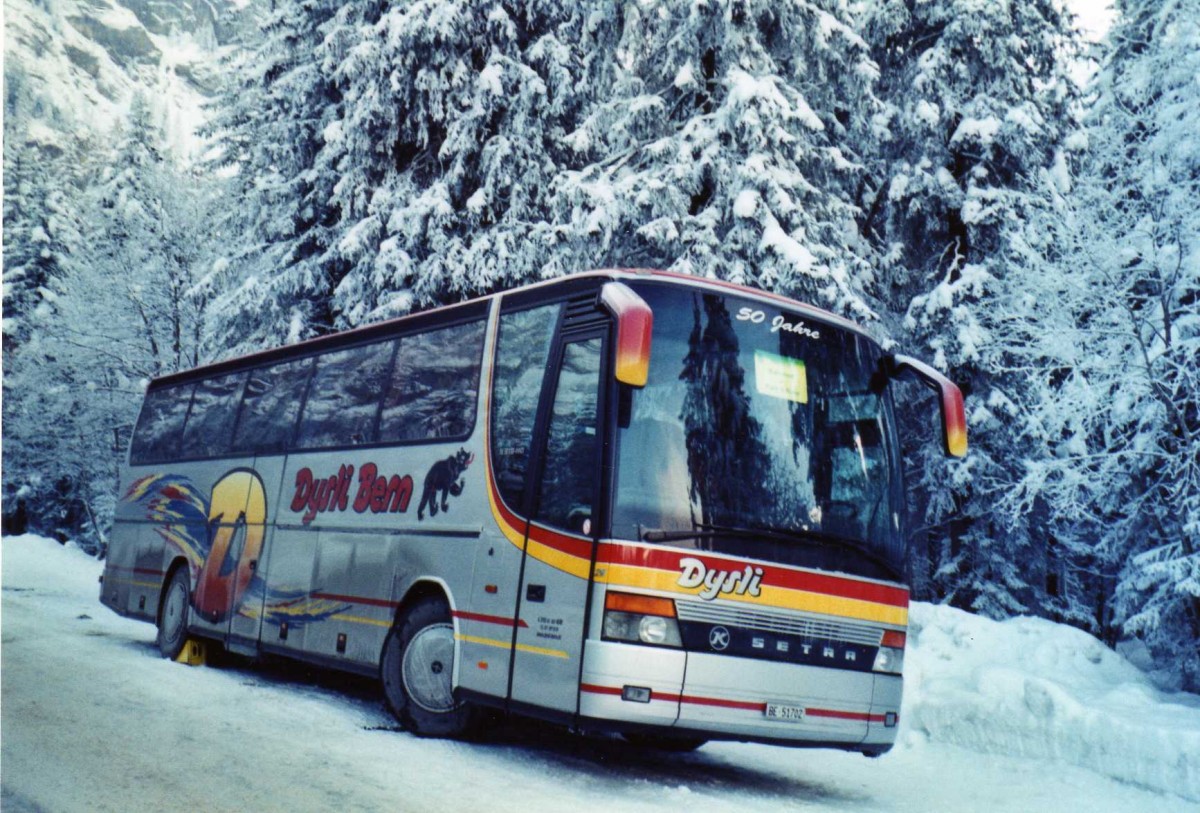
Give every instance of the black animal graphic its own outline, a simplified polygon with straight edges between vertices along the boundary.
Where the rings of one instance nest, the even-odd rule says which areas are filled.
[[[448,511],[448,499],[449,495],[458,496],[462,493],[465,483],[458,479],[471,463],[474,456],[461,447],[460,450],[450,457],[436,462],[425,477],[423,491],[418,510],[418,520],[424,520],[424,511],[427,505],[431,516],[436,516],[439,511],[437,492],[441,492],[440,511]]]

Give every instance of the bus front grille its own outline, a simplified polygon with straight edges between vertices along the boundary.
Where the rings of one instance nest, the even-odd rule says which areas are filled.
[[[779,634],[809,640],[836,641],[871,647],[879,646],[883,632],[881,627],[866,623],[841,620],[832,620],[827,617],[804,614],[777,612],[704,602],[676,600],[676,608],[680,621],[700,624],[719,625],[751,631]]]

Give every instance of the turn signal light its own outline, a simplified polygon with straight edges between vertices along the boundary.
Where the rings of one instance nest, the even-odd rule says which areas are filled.
[[[676,617],[675,603],[672,599],[609,591],[606,596],[605,603],[606,610],[611,610],[657,616]]]

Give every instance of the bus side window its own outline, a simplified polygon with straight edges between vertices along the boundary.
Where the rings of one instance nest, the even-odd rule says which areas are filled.
[[[380,440],[384,442],[417,441],[466,437],[474,426],[484,333],[484,321],[478,321],[429,332],[403,336],[395,367],[386,390],[380,420]]]
[[[554,304],[501,315],[495,361],[492,406],[492,460],[499,491],[509,506],[519,511],[523,510],[524,487],[534,424],[551,345],[561,305]]]
[[[190,405],[193,389],[191,384],[157,390],[147,393],[133,437],[131,448],[131,462],[135,465],[147,464],[166,461],[175,458],[179,440]]]
[[[594,338],[565,345],[549,426],[544,467],[539,497],[538,519],[576,533],[590,533],[590,522],[596,490],[598,439],[597,410],[600,381],[602,339]]]
[[[331,352],[319,357],[316,362],[316,370],[301,417],[296,443],[300,449],[358,445],[375,442],[380,382],[387,380],[398,342],[392,340]]]
[[[244,390],[232,451],[236,453],[258,453],[283,451],[291,437],[298,406],[302,401],[313,364],[311,357],[294,361],[283,362],[267,367],[250,371]]]
[[[231,374],[198,382],[195,387],[192,406],[182,436],[179,452],[181,458],[209,457],[224,454],[228,449],[231,441],[243,384],[246,376],[244,372]]]

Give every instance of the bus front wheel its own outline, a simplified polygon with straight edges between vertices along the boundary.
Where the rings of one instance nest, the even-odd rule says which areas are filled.
[[[453,696],[452,685],[455,645],[452,621],[447,603],[439,597],[425,597],[416,602],[390,631],[385,641],[381,662],[381,677],[387,706],[405,728],[420,736],[445,737],[462,737],[471,731],[475,722],[475,708]]]
[[[190,595],[188,571],[186,567],[179,567],[173,573],[167,585],[158,618],[157,644],[163,657],[173,660],[181,653],[186,642],[190,602]]]

